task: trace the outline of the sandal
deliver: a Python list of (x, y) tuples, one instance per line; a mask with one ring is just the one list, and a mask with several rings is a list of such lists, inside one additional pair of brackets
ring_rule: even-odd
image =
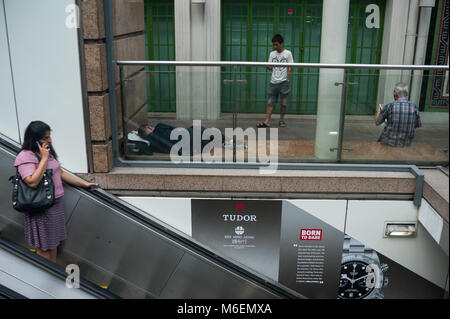
[(279, 122), (279, 126), (282, 127), (286, 127), (287, 126), (285, 122), (286, 121), (280, 120)]
[(260, 122), (262, 123), (259, 123), (255, 126), (258, 128), (266, 128), (271, 127), (264, 122)]

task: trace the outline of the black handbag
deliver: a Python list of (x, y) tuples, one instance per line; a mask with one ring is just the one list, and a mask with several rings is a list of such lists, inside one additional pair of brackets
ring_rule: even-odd
[[(54, 190), (54, 184), (52, 179), (53, 171), (52, 169), (47, 169), (37, 188), (31, 188), (23, 181), (17, 167), (16, 170), (16, 175), (9, 178), (9, 180), (13, 182), (12, 202), (14, 210), (25, 213), (38, 213), (50, 207), (55, 203)], [(35, 155), (37, 156), (40, 162), (40, 157), (36, 154)]]

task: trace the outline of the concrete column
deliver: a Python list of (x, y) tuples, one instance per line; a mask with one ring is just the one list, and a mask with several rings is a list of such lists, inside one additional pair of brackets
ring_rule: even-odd
[[(191, 16), (191, 6), (190, 1), (182, 0), (175, 0), (174, 5), (175, 27), (175, 59), (178, 61), (191, 61), (191, 22), (190, 24)], [(192, 68), (183, 66), (181, 67), (176, 67), (176, 113), (178, 119), (191, 119), (191, 85), (190, 72)]]
[[(382, 49), (381, 64), (391, 64), (402, 65), (405, 58), (405, 47), (408, 22), (408, 12), (410, 1), (408, 0), (387, 0), (385, 18), (383, 38)], [(402, 71), (392, 70), (380, 71), (377, 102), (385, 104), (393, 101), (393, 91), (395, 83), (396, 83), (402, 80)]]
[[(220, 61), (220, 0), (209, 0), (202, 3), (201, 1), (193, 2), (189, 0), (175, 0), (175, 34), (176, 60), (195, 61)], [(177, 67), (177, 119), (218, 119), (220, 115), (220, 68), (198, 67)]]
[[(205, 38), (206, 42), (206, 61), (221, 61), (221, 22), (221, 0), (208, 0), (205, 7), (205, 18), (206, 34)], [(221, 91), (221, 67), (212, 68), (214, 67), (208, 67), (206, 74), (206, 118), (211, 119), (220, 119)]]
[[(315, 157), (321, 159), (337, 159), (337, 151), (332, 152), (329, 148), (336, 148), (338, 143), (338, 137), (340, 113), (341, 95), (342, 86), (336, 86), (334, 82), (342, 82), (343, 78), (343, 70), (321, 69), (319, 81), (317, 119), (315, 146)], [(323, 4), (321, 47), (320, 63), (345, 63), (346, 55), (347, 37), (349, 10), (349, 0), (325, 0)]]
[[(414, 65), (422, 65), (425, 63), (425, 59), (427, 47), (428, 37), (430, 26), (432, 11), (435, 4), (435, 0), (421, 0), (419, 6), (420, 4), (420, 15), (418, 31), (417, 40), (415, 50)], [(410, 89), (410, 100), (419, 106), (421, 89), (423, 77), (423, 70), (413, 71), (413, 76), (412, 83)]]
[[(405, 48), (403, 63), (405, 65), (412, 65), (414, 62), (415, 45), (417, 36), (417, 29), (419, 14), (419, 0), (410, 0), (407, 27), (406, 33)], [(406, 70), (402, 72), (402, 81), (410, 85), (411, 83), (411, 70)]]
[[(205, 25), (205, 3), (193, 3), (191, 6), (191, 60), (196, 61), (202, 61), (206, 60), (206, 43), (205, 38), (206, 34)], [(205, 114), (206, 104), (205, 106), (206, 90), (206, 67), (191, 67), (191, 82), (191, 111), (192, 119), (202, 119), (206, 118)]]

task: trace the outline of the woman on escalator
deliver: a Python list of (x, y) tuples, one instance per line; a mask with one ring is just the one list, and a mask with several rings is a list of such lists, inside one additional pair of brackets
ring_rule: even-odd
[(42, 212), (36, 213), (24, 213), (24, 225), (25, 239), (30, 246), (36, 248), (37, 254), (56, 263), (57, 248), (62, 241), (66, 239), (66, 232), (64, 210), (64, 204), (62, 198), (64, 194), (63, 181), (74, 186), (87, 188), (96, 184), (83, 181), (76, 178), (62, 170), (57, 159), (57, 155), (52, 145), (51, 132), (50, 128), (46, 123), (39, 121), (32, 121), (25, 130), (23, 146), (16, 158), (13, 166), (17, 167), (23, 181), (30, 187), (37, 187), (42, 179), (46, 169), (52, 169), (53, 173), (52, 177), (55, 187), (55, 196), (56, 200), (54, 205)]

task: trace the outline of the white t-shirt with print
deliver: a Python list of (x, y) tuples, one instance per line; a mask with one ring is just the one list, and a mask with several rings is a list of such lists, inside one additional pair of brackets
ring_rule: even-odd
[[(271, 52), (269, 58), (268, 62), (279, 63), (294, 63), (293, 58), (291, 51), (285, 49), (280, 53), (275, 50)], [(285, 67), (273, 67), (272, 72), (271, 83), (276, 84), (283, 82), (287, 80), (287, 68)]]

